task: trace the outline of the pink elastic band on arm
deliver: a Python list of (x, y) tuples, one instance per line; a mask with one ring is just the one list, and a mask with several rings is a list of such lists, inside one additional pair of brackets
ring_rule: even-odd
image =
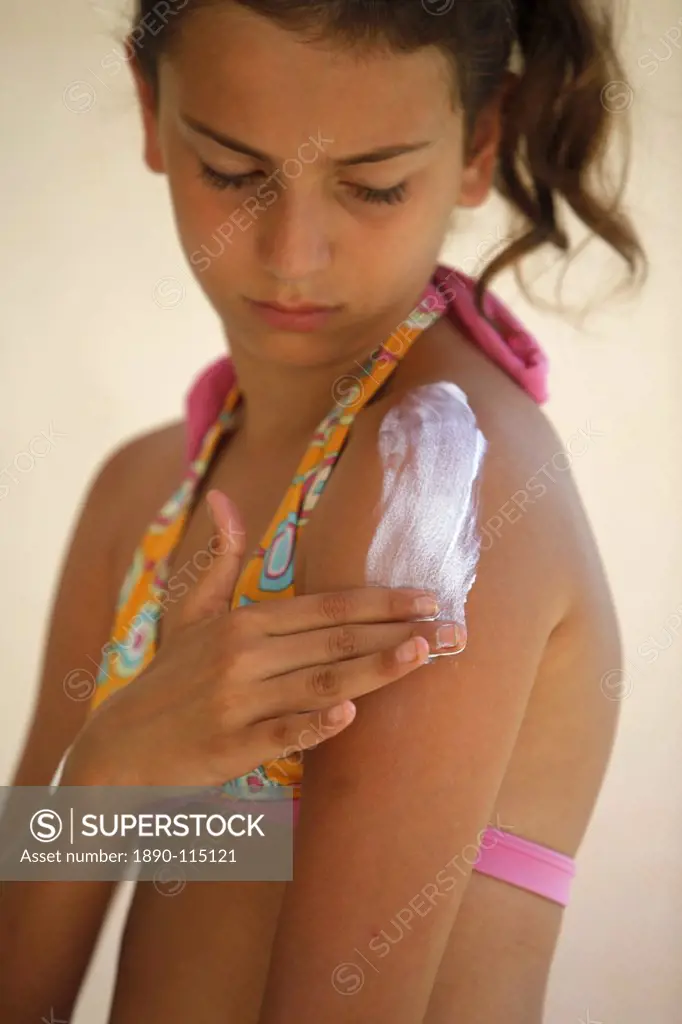
[(564, 906), (569, 902), (571, 884), (576, 871), (573, 858), (536, 843), (494, 828), (487, 828), (473, 870), (536, 893)]

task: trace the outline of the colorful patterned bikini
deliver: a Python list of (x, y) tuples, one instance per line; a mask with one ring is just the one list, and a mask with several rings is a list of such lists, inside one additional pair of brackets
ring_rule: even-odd
[[(342, 452), (355, 417), (385, 383), (402, 358), (426, 328), (446, 313), (465, 335), (499, 365), (540, 404), (546, 400), (547, 361), (538, 344), (497, 298), (487, 296), (485, 320), (474, 306), (473, 281), (465, 275), (438, 264), (420, 302), (386, 342), (378, 346), (355, 372), (336, 382), (333, 407), (319, 425), (267, 531), (244, 568), (235, 589), (231, 607), (294, 596), (294, 558), (298, 533), (306, 525)], [(156, 655), (158, 621), (168, 598), (169, 562), (187, 524), (198, 485), (206, 473), (221, 438), (233, 428), (240, 393), (232, 360), (224, 357), (207, 368), (194, 383), (187, 396), (187, 445), (188, 469), (186, 477), (146, 530), (120, 590), (111, 640), (104, 651), (91, 704), (91, 712), (111, 694), (134, 680)], [(491, 827), (486, 832), (475, 869), (565, 904), (575, 869), (572, 858)], [(251, 799), (274, 797), (278, 788), (292, 787), (295, 801), (301, 798), (303, 768), (299, 763), (273, 761), (223, 785), (226, 795)]]

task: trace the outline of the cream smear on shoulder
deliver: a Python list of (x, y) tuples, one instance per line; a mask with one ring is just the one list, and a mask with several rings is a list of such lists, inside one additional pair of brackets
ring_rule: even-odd
[(441, 611), (439, 616), (456, 622), (466, 631), (465, 606), (468, 593), (475, 580), (480, 550), (480, 536), (478, 530), (478, 479), (487, 445), (464, 392), (452, 382), (440, 382), (413, 389), (385, 415), (380, 426), (378, 444), (383, 467), (383, 484), (380, 520), (367, 555), (366, 582), (373, 585), (431, 589), (439, 599)]

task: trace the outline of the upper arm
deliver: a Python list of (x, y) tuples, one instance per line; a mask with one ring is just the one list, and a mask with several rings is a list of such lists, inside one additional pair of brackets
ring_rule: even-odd
[(48, 785), (64, 751), (72, 743), (86, 719), (103, 647), (109, 639), (120, 580), (117, 575), (120, 568), (115, 557), (116, 540), (121, 518), (121, 494), (145, 439), (137, 439), (114, 451), (94, 473), (80, 506), (65, 549), (54, 590), (41, 661), (39, 681), (32, 716), (11, 784), (19, 786)]
[[(158, 495), (160, 467), (168, 465), (168, 443), (162, 430), (140, 436), (117, 449), (94, 473), (75, 519), (56, 581), (43, 652), (40, 679), (29, 729), (11, 784), (15, 786), (48, 786), (64, 751), (73, 743), (87, 717), (102, 650), (110, 637), (118, 593), (137, 532)], [(24, 1019), (50, 1001), (60, 1018), (71, 1013), (117, 882), (101, 881), (51, 881), (12, 886), (4, 898), (4, 923), (0, 936), (2, 1005), (21, 1006)], [(144, 496), (140, 496), (140, 480), (148, 481), (152, 475), (152, 485)]]
[[(482, 545), (476, 580), (466, 603), (468, 645), (460, 656), (440, 658), (392, 684), (358, 699), (356, 721), (339, 736), (306, 753), (303, 796), (295, 843), (295, 879), (288, 887), (278, 927), (260, 1024), (284, 1024), (295, 1017), (303, 1024), (323, 1018), (328, 1024), (365, 1020), (389, 1020), (394, 1024), (416, 1024), (423, 1019), (442, 953), (468, 881), (478, 844), (490, 819), (548, 637), (557, 622), (559, 603), (542, 560), (553, 544), (546, 522), (552, 514), (553, 499), (538, 503), (489, 545)], [(379, 410), (355, 430), (318, 506), (318, 525), (308, 541), (306, 591), (317, 592), (363, 585), (366, 554), (376, 526), (376, 499), (381, 493), (381, 467), (375, 455)], [(489, 440), (480, 491), (479, 524), (485, 524), (510, 498), (528, 476), (500, 437)], [(429, 578), (408, 585), (431, 586)]]

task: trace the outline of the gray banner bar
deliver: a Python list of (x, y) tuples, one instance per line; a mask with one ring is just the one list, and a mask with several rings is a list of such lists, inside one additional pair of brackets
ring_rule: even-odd
[(64, 787), (4, 787), (0, 787), (0, 880), (152, 880), (165, 886), (181, 886), (184, 882), (208, 880), (262, 881), (290, 881), (293, 877), (293, 803), (291, 791), (284, 787), (273, 791), (273, 796), (237, 800), (218, 788), (70, 786)]

